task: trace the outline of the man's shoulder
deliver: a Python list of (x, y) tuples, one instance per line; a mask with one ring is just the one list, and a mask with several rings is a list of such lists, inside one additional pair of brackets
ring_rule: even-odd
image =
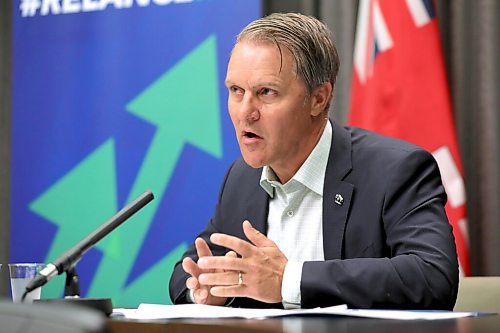
[(375, 132), (360, 128), (345, 126), (344, 128), (351, 133), (352, 150), (353, 154), (374, 155), (392, 157), (405, 156), (416, 151), (425, 152), (423, 148), (407, 141), (396, 138), (383, 135)]
[(363, 172), (369, 169), (368, 174), (389, 174), (403, 165), (415, 166), (424, 163), (434, 163), (434, 159), (431, 153), (416, 145), (403, 140), (383, 135), (363, 129), (354, 127), (343, 127), (349, 133), (351, 141), (351, 156), (352, 166), (354, 171)]

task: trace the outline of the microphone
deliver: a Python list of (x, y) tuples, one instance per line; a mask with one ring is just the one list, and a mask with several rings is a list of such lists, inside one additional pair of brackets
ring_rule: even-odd
[(78, 243), (51, 263), (48, 264), (41, 270), (39, 275), (31, 281), (26, 287), (22, 299), (24, 299), (27, 294), (35, 289), (44, 285), (56, 275), (59, 275), (70, 270), (80, 260), (81, 256), (95, 244), (133, 215), (147, 204), (155, 198), (151, 191), (146, 191), (141, 195), (122, 209), (107, 221)]

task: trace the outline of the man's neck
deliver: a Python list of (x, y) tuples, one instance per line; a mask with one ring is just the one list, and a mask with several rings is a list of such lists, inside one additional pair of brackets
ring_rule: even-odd
[(293, 177), (303, 164), (311, 153), (315, 147), (318, 143), (322, 135), (326, 125), (328, 121), (328, 118), (324, 118), (326, 119), (314, 129), (308, 139), (300, 150), (304, 152), (304, 153), (298, 156), (295, 161), (287, 161), (287, 163), (283, 165), (274, 165), (270, 166), (282, 184), (286, 184)]

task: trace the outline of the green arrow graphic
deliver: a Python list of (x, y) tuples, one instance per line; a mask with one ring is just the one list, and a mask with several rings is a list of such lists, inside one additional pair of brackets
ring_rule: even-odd
[[(114, 148), (114, 143), (111, 138), (89, 155), (67, 174), (30, 204), (30, 209), (59, 227), (46, 259), (48, 263), (77, 243), (86, 235), (95, 229), (104, 221), (117, 212), (117, 199), (115, 173)], [(61, 295), (64, 281), (61, 277), (46, 285), (43, 289), (43, 295), (56, 296)], [(102, 249), (108, 246), (107, 244), (114, 243), (115, 235), (110, 235), (111, 237), (97, 244), (98, 248)]]
[[(187, 142), (217, 157), (222, 156), (217, 81), (217, 64), (215, 36), (210, 36), (178, 63), (143, 91), (127, 105), (127, 110), (139, 117), (155, 125), (157, 129), (129, 196), (129, 201), (147, 189), (151, 189), (157, 198), (138, 214), (127, 227), (116, 230), (120, 241), (112, 251), (123, 255), (117, 256), (111, 255), (106, 251), (89, 291), (89, 297), (113, 296), (115, 302), (121, 306), (135, 305), (136, 300), (128, 298), (126, 290), (122, 290), (147, 232), (163, 196), (186, 141)], [(155, 276), (164, 287), (164, 302), (168, 302), (166, 287), (169, 277), (162, 274), (161, 265), (157, 265), (152, 268), (153, 272), (145, 272), (151, 276)], [(109, 275), (113, 274), (113, 282), (109, 283)], [(168, 264), (165, 259), (164, 265)]]
[[(181, 244), (126, 287), (126, 282), (139, 252), (144, 239), (156, 213), (185, 144), (190, 144), (218, 158), (222, 157), (222, 146), (220, 128), (216, 47), (215, 36), (211, 35), (143, 91), (126, 106), (127, 110), (136, 116), (156, 126), (156, 131), (128, 197), (129, 202), (148, 189), (152, 189), (156, 199), (100, 243), (98, 248), (102, 251), (103, 256), (88, 292), (87, 297), (112, 297), (115, 306), (136, 306), (140, 302), (169, 303), (167, 285), (173, 264), (186, 248), (186, 244)], [(113, 140), (109, 140), (86, 158), (31, 204), (32, 210), (58, 226), (58, 233), (47, 256), (48, 262), (84, 237), (100, 223), (114, 214), (117, 209), (116, 172)], [(62, 286), (51, 283), (44, 287), (44, 295), (59, 296), (62, 292)], [(67, 207), (61, 212), (60, 200), (65, 200)], [(74, 197), (74, 193), (79, 193), (80, 197)], [(83, 210), (89, 215), (82, 215)]]

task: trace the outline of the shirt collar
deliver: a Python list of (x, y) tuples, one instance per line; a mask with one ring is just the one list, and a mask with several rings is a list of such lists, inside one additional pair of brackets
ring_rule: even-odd
[[(325, 173), (331, 146), (332, 136), (332, 127), (330, 121), (328, 121), (322, 134), (317, 144), (306, 160), (288, 183), (295, 181), (300, 183), (320, 195), (323, 196), (323, 190)], [(281, 185), (274, 171), (268, 166), (264, 166), (262, 172), (260, 182), (261, 187), (266, 191), (271, 198), (273, 198), (275, 187)]]

